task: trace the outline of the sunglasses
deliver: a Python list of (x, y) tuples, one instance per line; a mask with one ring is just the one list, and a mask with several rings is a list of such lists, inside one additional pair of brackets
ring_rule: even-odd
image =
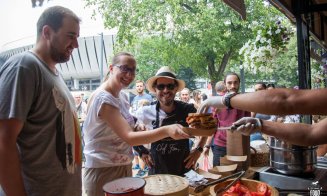
[(157, 84), (156, 87), (158, 90), (164, 90), (166, 88), (169, 90), (175, 90), (173, 89), (177, 86), (174, 84)]
[(138, 70), (134, 67), (135, 68), (129, 68), (128, 65), (113, 65), (119, 68), (122, 73), (126, 74), (127, 73), (131, 73), (129, 74), (134, 75), (136, 74)]

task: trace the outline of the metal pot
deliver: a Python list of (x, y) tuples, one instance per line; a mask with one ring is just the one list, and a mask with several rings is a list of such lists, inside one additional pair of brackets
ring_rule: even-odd
[(317, 146), (306, 146), (308, 147), (294, 145), (274, 137), (269, 137), (268, 143), (270, 150), (270, 166), (279, 173), (291, 175), (297, 175), (310, 174), (314, 172), (316, 168), (317, 164), (317, 156), (316, 152)]

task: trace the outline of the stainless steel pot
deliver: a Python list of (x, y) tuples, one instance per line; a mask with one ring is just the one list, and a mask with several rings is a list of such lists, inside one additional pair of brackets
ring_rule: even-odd
[(270, 166), (275, 170), (283, 174), (294, 175), (300, 175), (313, 173), (315, 171), (317, 164), (317, 156), (316, 152), (317, 146), (308, 146), (306, 147), (294, 145), (274, 137), (269, 137), (268, 142), (270, 149)]

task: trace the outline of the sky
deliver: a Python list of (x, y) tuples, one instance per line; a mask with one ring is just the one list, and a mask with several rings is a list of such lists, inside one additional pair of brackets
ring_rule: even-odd
[(80, 34), (81, 36), (85, 36), (96, 35), (106, 31), (103, 26), (103, 21), (99, 15), (96, 20), (91, 19), (92, 13), (92, 8), (85, 8), (85, 4), (83, 0), (44, 0), (43, 6), (41, 7), (32, 8), (31, 0), (0, 0), (0, 52), (5, 50), (22, 46), (35, 43), (36, 27), (36, 23), (39, 17), (44, 10), (48, 7), (55, 5), (60, 5), (68, 8), (75, 12), (82, 20)]

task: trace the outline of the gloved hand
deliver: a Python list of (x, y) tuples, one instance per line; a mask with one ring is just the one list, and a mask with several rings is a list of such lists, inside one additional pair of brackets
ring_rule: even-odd
[(262, 123), (260, 119), (258, 118), (248, 117), (244, 117), (233, 123), (233, 126), (238, 127), (234, 130), (239, 131), (244, 135), (248, 136), (253, 133), (261, 131), (262, 125)]
[(210, 107), (214, 107), (218, 109), (226, 108), (226, 107), (223, 102), (223, 96), (212, 96), (214, 97), (210, 97), (204, 101), (202, 103), (198, 109), (198, 113), (207, 113), (207, 112)]

